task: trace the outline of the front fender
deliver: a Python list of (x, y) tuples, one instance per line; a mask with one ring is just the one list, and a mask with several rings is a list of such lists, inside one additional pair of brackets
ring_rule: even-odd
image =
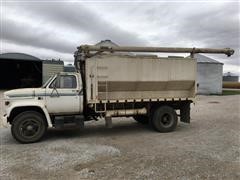
[(27, 102), (20, 101), (22, 102), (18, 101), (20, 102), (13, 102), (10, 106), (6, 108), (6, 111), (7, 117), (10, 117), (11, 113), (15, 108), (24, 107), (37, 107), (41, 109), (43, 111), (48, 124), (48, 127), (53, 127), (51, 120), (51, 119), (47, 110), (44, 104), (40, 102), (30, 101), (32, 102), (29, 102), (25, 101)]

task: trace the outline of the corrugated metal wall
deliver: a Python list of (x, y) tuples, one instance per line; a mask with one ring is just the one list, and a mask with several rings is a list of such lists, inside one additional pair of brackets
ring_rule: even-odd
[(222, 64), (208, 63), (198, 63), (197, 66), (197, 75), (198, 91), (197, 89), (198, 94), (222, 94), (222, 80), (223, 66)]
[(42, 73), (43, 77), (42, 79), (43, 83), (44, 84), (51, 76), (60, 72), (63, 72), (64, 70), (64, 65), (62, 61), (57, 62), (59, 61), (54, 62), (56, 61), (43, 61)]

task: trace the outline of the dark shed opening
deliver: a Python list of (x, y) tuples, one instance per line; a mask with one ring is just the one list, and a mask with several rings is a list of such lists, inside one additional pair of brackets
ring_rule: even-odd
[(42, 61), (39, 59), (30, 55), (19, 53), (4, 53), (6, 54), (1, 54), (0, 59), (0, 89), (10, 89), (21, 88), (36, 87), (40, 87), (42, 84)]

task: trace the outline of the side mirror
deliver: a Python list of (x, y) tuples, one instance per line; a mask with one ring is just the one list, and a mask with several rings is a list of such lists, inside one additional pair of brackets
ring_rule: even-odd
[[(58, 94), (57, 88), (59, 87), (60, 81), (60, 77), (58, 73), (52, 85), (52, 89), (53, 88), (50, 96), (53, 97), (59, 97), (59, 92)], [(53, 92), (56, 91), (56, 94)]]

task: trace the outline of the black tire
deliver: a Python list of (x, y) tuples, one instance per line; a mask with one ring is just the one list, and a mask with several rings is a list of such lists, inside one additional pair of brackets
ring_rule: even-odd
[(177, 125), (177, 115), (175, 111), (172, 107), (168, 106), (162, 106), (158, 108), (153, 112), (152, 123), (152, 125), (156, 131), (165, 133), (167, 132), (171, 132), (175, 130)]
[(43, 115), (37, 112), (33, 111), (27, 111), (17, 115), (13, 120), (11, 128), (11, 131), (12, 135), (18, 142), (23, 143), (33, 143), (38, 141), (44, 136), (47, 127), (45, 119)]
[(142, 124), (148, 124), (149, 122), (149, 117), (148, 116), (140, 115), (138, 116), (134, 116), (133, 118), (138, 122)]

